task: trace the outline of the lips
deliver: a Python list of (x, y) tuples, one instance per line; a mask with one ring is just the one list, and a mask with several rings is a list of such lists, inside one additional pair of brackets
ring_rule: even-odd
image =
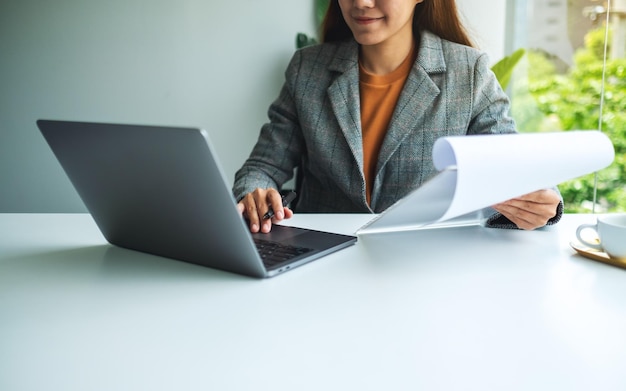
[(371, 17), (364, 17), (361, 16), (357, 17), (353, 17), (353, 18), (357, 24), (360, 24), (364, 25), (374, 23), (384, 18), (382, 17), (377, 18)]

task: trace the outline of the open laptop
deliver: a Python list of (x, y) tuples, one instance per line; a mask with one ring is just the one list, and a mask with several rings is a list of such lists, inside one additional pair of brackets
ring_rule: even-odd
[[(270, 234), (251, 234), (247, 224), (236, 208), (236, 203), (206, 131), (194, 128), (187, 128), (39, 120), (37, 125), (107, 241), (117, 246), (259, 278), (274, 276), (353, 244), (357, 237), (279, 225), (274, 225)], [(261, 254), (259, 248), (263, 248), (272, 255)]]

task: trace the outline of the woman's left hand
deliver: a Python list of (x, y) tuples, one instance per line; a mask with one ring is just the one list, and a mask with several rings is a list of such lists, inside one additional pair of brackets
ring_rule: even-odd
[(561, 200), (559, 194), (555, 191), (551, 189), (541, 190), (519, 197), (494, 205), (493, 208), (514, 223), (521, 229), (527, 230), (531, 230), (545, 226), (550, 219), (556, 215), (558, 206)]

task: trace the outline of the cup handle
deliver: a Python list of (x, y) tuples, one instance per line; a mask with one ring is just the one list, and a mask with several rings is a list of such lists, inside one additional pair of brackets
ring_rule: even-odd
[(581, 234), (583, 230), (587, 229), (591, 229), (597, 233), (597, 224), (582, 224), (577, 228), (576, 235), (578, 240), (585, 245), (591, 248), (601, 251), (603, 251), (603, 246), (602, 248), (601, 244), (596, 243), (592, 243), (582, 238)]

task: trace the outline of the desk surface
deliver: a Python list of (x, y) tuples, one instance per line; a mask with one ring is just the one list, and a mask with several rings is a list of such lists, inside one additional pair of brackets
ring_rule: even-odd
[[(89, 215), (0, 214), (0, 390), (503, 390), (626, 390), (626, 270), (581, 258), (569, 246), (578, 224), (596, 220), (592, 215), (566, 215), (558, 226), (531, 232), (468, 227), (427, 230), (361, 237), (357, 245), (271, 279), (258, 280), (127, 250), (107, 245)], [(371, 217), (365, 215), (296, 215), (289, 224), (350, 234)]]

